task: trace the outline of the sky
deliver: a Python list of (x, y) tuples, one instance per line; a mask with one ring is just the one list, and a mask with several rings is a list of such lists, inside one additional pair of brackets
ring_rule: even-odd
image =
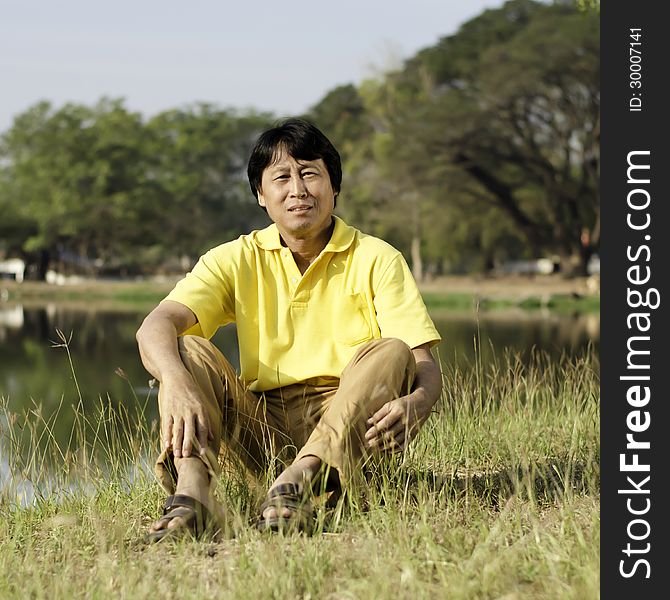
[(58, 1), (0, 0), (0, 133), (10, 128), (14, 116), (43, 99), (58, 107), (69, 101), (91, 105), (102, 97), (124, 98), (126, 107), (150, 117), (158, 112), (202, 101), (224, 107), (253, 108), (284, 116), (302, 113), (338, 85), (363, 81), (399, 64), (420, 49), (434, 44), (443, 36), (455, 33), (461, 24), (489, 8), (499, 8), (504, 0), (414, 0), (407, 2), (368, 0), (339, 0), (309, 4), (295, 3), (213, 0), (174, 1), (170, 0), (62, 0)]

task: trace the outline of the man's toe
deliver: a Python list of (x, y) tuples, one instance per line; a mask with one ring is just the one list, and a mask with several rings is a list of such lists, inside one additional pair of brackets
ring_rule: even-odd
[(263, 513), (262, 517), (266, 520), (270, 520), (275, 519), (279, 516), (284, 519), (289, 519), (294, 515), (294, 511), (287, 507), (282, 507), (278, 508), (272, 507), (268, 507)]
[(186, 515), (180, 513), (186, 512), (180, 507), (174, 509), (168, 514), (163, 516), (152, 524), (149, 529), (150, 533), (154, 533), (166, 529), (171, 529), (177, 527), (183, 527), (187, 525)]
[(265, 520), (275, 519), (277, 516), (277, 509), (273, 507), (270, 507), (266, 508), (262, 515)]
[(186, 526), (186, 522), (184, 518), (182, 517), (175, 517), (173, 518), (167, 522), (166, 528), (169, 529), (182, 527)]

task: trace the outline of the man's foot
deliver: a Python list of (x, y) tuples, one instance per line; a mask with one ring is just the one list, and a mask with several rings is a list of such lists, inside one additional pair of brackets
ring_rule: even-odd
[(222, 509), (209, 493), (209, 474), (204, 463), (197, 457), (174, 459), (178, 475), (176, 492), (174, 496), (170, 496), (166, 502), (163, 516), (156, 521), (149, 527), (148, 541), (158, 541), (167, 536), (173, 537), (189, 533), (195, 536), (201, 535), (205, 529), (217, 522)]
[(305, 456), (291, 465), (280, 474), (268, 491), (266, 499), (261, 508), (261, 514), (258, 524), (259, 529), (268, 529), (277, 530), (280, 524), (298, 520), (298, 529), (306, 529), (304, 522), (306, 517), (312, 518), (312, 508), (305, 496), (311, 489), (321, 471), (322, 462), (317, 456)]
[[(167, 527), (153, 528), (146, 537), (147, 542), (157, 542), (169, 537), (182, 537), (187, 532), (197, 539), (210, 529), (214, 520), (210, 512), (205, 508), (203, 504), (191, 497), (186, 495), (175, 494), (168, 497), (164, 505), (163, 516), (157, 523), (167, 523)], [(170, 524), (178, 519), (182, 523), (178, 526), (171, 526)]]
[(261, 516), (257, 522), (257, 528), (262, 531), (269, 530), (274, 532), (293, 533), (303, 532), (310, 535), (314, 526), (315, 514), (312, 504), (308, 496), (302, 493), (298, 485), (290, 483), (285, 483), (272, 487), (261, 507)]

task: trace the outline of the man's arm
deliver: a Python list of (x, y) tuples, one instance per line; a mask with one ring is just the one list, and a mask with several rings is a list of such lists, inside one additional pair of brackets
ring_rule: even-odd
[(136, 335), (141, 358), (145, 367), (160, 383), (163, 402), (161, 409), (161, 442), (164, 449), (172, 448), (175, 458), (189, 457), (193, 449), (193, 442), (197, 439), (200, 454), (206, 449), (209, 433), (209, 426), (197, 387), (182, 361), (179, 354), (177, 339), (179, 335), (197, 323), (197, 318), (189, 308), (177, 302), (165, 300), (145, 318)]
[(424, 344), (412, 349), (416, 362), (416, 373), (413, 388), (410, 394), (388, 402), (383, 406), (367, 421), (368, 429), (365, 436), (369, 447), (374, 450), (404, 450), (408, 444), (414, 437), (431, 412), (432, 408), (440, 396), (442, 388), (442, 382), (440, 370), (433, 358), (429, 348), (429, 344)]

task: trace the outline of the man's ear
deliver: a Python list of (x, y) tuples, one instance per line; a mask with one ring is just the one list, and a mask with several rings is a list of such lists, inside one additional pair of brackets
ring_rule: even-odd
[(257, 196), (258, 203), (261, 207), (266, 208), (266, 202), (263, 195), (261, 191), (259, 189)]

